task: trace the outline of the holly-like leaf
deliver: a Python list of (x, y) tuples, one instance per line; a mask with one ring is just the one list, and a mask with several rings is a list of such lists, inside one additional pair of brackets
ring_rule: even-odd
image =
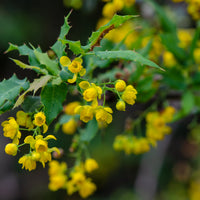
[(38, 51), (35, 48), (34, 53), (35, 55), (40, 64), (45, 66), (48, 71), (49, 72), (53, 75), (57, 75), (59, 72), (59, 68), (58, 63), (54, 60), (52, 60), (49, 58), (47, 53), (42, 53)]
[(45, 76), (43, 76), (38, 79), (36, 79), (31, 83), (29, 88), (21, 95), (19, 97), (16, 102), (14, 106), (14, 108), (17, 107), (23, 103), (25, 96), (28, 92), (34, 91), (34, 95), (36, 93), (39, 88), (40, 90), (40, 88), (45, 86), (47, 83), (52, 77), (53, 76), (47, 75)]
[(95, 51), (94, 54), (100, 58), (103, 59), (112, 59), (114, 60), (119, 59), (131, 61), (138, 63), (142, 65), (146, 65), (157, 68), (162, 70), (164, 70), (155, 63), (145, 58), (141, 55), (134, 51), (128, 50), (122, 50), (120, 51)]
[(59, 40), (64, 44), (68, 44), (69, 46), (69, 48), (75, 55), (84, 54), (85, 52), (84, 48), (82, 47), (80, 41), (76, 41), (66, 40)]
[(3, 80), (0, 84), (0, 105), (3, 109), (4, 106), (4, 110), (5, 112), (5, 107), (4, 105), (8, 102), (13, 102), (14, 99), (19, 95), (21, 91), (25, 90), (29, 87), (29, 83), (26, 78), (22, 80), (19, 80), (15, 74), (11, 77), (11, 78), (7, 80)]
[(112, 19), (105, 25), (99, 28), (97, 31), (93, 32), (89, 39), (89, 43), (88, 45), (83, 48), (85, 48), (89, 49), (91, 51), (93, 50), (95, 46), (99, 46), (100, 44), (100, 42), (107, 33), (111, 30), (118, 27), (123, 23), (126, 21), (135, 17), (138, 17), (134, 15), (128, 15), (124, 16), (114, 15)]
[(39, 67), (35, 66), (31, 66), (24, 63), (16, 59), (12, 59), (11, 57), (11, 60), (15, 62), (18, 66), (24, 69), (30, 69), (36, 71), (38, 73), (44, 74), (48, 74), (48, 71), (45, 69), (43, 69)]
[(85, 129), (81, 131), (80, 140), (84, 141), (85, 142), (89, 142), (94, 138), (98, 131), (98, 125), (96, 120), (94, 119), (90, 121), (89, 121), (86, 128)]
[[(7, 53), (14, 50), (18, 50), (21, 56), (22, 55), (28, 56), (29, 61), (30, 65), (34, 66), (38, 66), (39, 67), (40, 65), (34, 53), (34, 50), (29, 47), (25, 44), (20, 46), (15, 45), (10, 43), (9, 46), (9, 47), (6, 52)], [(36, 48), (37, 51), (41, 52), (41, 49), (40, 48)]]
[(27, 96), (24, 101), (22, 105), (22, 108), (25, 112), (30, 113), (35, 112), (35, 110), (40, 108), (41, 106), (41, 100), (40, 96)]
[(70, 27), (68, 23), (68, 19), (71, 13), (71, 12), (66, 16), (68, 17), (65, 17), (63, 26), (61, 28), (60, 34), (58, 40), (56, 42), (51, 48), (56, 54), (59, 58), (64, 55), (65, 55), (65, 46), (66, 48), (65, 44), (64, 44), (59, 40), (64, 40), (66, 35), (67, 35), (70, 29)]
[(62, 104), (66, 97), (67, 91), (67, 85), (64, 83), (63, 83), (59, 85), (53, 85), (50, 83), (43, 88), (41, 95), (41, 100), (45, 107), (45, 110), (44, 110), (46, 117), (47, 123), (50, 124), (57, 116), (62, 110), (63, 109)]

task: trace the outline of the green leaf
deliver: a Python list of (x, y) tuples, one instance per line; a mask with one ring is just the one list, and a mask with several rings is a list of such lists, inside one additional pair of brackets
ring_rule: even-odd
[(85, 51), (82, 47), (80, 41), (76, 41), (66, 40), (59, 40), (63, 43), (61, 44), (69, 44), (69, 48), (73, 53), (73, 54), (77, 55), (86, 53), (85, 52)]
[(65, 49), (66, 45), (65, 45), (59, 40), (64, 40), (66, 35), (67, 35), (70, 29), (70, 27), (68, 23), (68, 19), (71, 13), (71, 12), (66, 16), (68, 17), (65, 17), (63, 26), (61, 28), (60, 34), (58, 40), (56, 42), (51, 48), (56, 54), (59, 58), (63, 56), (64, 54), (65, 56)]
[(96, 120), (94, 119), (92, 120), (87, 123), (87, 127), (83, 130), (81, 131), (80, 140), (85, 142), (89, 142), (94, 138), (98, 131), (98, 125)]
[(48, 125), (49, 124), (53, 121), (62, 110), (63, 109), (62, 104), (66, 97), (67, 92), (68, 90), (67, 86), (64, 82), (60, 85), (53, 85), (50, 83), (43, 88), (43, 89), (41, 93), (41, 100), (45, 107), (45, 110), (44, 110), (46, 117)]
[(94, 52), (94, 54), (102, 59), (121, 59), (131, 61), (138, 63), (142, 65), (146, 65), (157, 68), (162, 70), (164, 70), (155, 63), (145, 58), (141, 55), (134, 51), (128, 50), (122, 50), (120, 51), (98, 51)]
[[(73, 74), (68, 71), (67, 70), (68, 69), (65, 68), (61, 70), (59, 76), (60, 74), (60, 78), (64, 81), (68, 81), (69, 78), (70, 80), (73, 76)], [(65, 69), (66, 69), (66, 70), (65, 70)]]
[(40, 96), (27, 96), (24, 101), (22, 105), (22, 108), (25, 112), (30, 113), (35, 112), (35, 110), (40, 108), (41, 106), (41, 100)]
[(59, 120), (59, 124), (63, 124), (68, 122), (72, 117), (73, 116), (68, 115), (64, 114), (66, 115), (62, 115)]
[(148, 91), (152, 88), (153, 78), (152, 76), (148, 77), (147, 77), (139, 81), (136, 88), (139, 94), (140, 93), (141, 93), (145, 91)]
[(183, 94), (181, 101), (181, 103), (184, 114), (189, 114), (193, 107), (194, 107), (195, 103), (194, 95), (191, 93), (193, 92), (187, 91)]
[[(10, 43), (9, 46), (8, 50), (5, 52), (7, 53), (14, 50), (18, 50), (21, 56), (22, 55), (28, 56), (29, 62), (31, 66), (38, 66), (38, 68), (40, 64), (39, 63), (34, 53), (34, 50), (30, 48), (25, 44), (20, 46), (15, 45)], [(40, 52), (41, 52), (41, 49), (39, 48), (36, 49)]]
[(38, 79), (36, 79), (31, 83), (29, 88), (21, 95), (19, 97), (16, 102), (14, 106), (14, 108), (17, 107), (23, 103), (25, 95), (29, 92), (34, 91), (34, 95), (36, 93), (39, 88), (40, 90), (40, 88), (45, 86), (47, 83), (52, 77), (53, 76), (47, 75), (45, 76), (43, 76)]
[(99, 46), (100, 44), (100, 42), (107, 33), (111, 30), (118, 27), (123, 23), (126, 21), (135, 17), (138, 17), (134, 15), (128, 15), (124, 16), (114, 15), (112, 19), (105, 25), (99, 28), (97, 31), (93, 32), (89, 39), (88, 46), (87, 44), (84, 48), (92, 51), (95, 46)]
[[(19, 80), (15, 74), (11, 77), (11, 78), (7, 80), (2, 80), (4, 81), (0, 82), (0, 105), (1, 107), (5, 105), (7, 102), (11, 102), (19, 95), (21, 91), (26, 90), (29, 86), (29, 81), (28, 83), (27, 79)], [(5, 107), (4, 108), (5, 110)]]
[(46, 68), (51, 74), (56, 75), (59, 73), (59, 67), (57, 62), (53, 60), (52, 60), (49, 58), (47, 53), (42, 53), (35, 49), (34, 52), (35, 55), (37, 59), (41, 65), (45, 65)]
[(12, 58), (10, 59), (16, 63), (14, 64), (16, 64), (20, 67), (24, 69), (31, 69), (37, 72), (38, 73), (44, 74), (48, 74), (48, 71), (39, 67), (33, 66), (28, 65), (16, 59), (12, 59)]

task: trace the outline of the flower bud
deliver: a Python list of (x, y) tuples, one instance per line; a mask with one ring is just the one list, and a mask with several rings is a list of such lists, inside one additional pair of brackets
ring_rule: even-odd
[(121, 92), (125, 90), (126, 86), (126, 85), (125, 81), (121, 80), (117, 80), (116, 84), (115, 85), (115, 89), (119, 92)]
[(120, 111), (125, 111), (125, 109), (126, 105), (124, 101), (120, 100), (119, 100), (116, 105), (116, 109)]
[(6, 154), (15, 156), (17, 153), (18, 148), (16, 144), (12, 143), (10, 143), (6, 145), (5, 150)]

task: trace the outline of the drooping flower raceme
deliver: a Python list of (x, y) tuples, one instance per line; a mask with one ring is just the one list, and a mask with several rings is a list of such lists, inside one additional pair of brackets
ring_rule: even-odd
[(4, 136), (7, 137), (8, 137), (13, 140), (12, 142), (16, 144), (19, 144), (19, 140), (21, 137), (21, 132), (19, 130), (19, 126), (16, 121), (13, 117), (10, 117), (8, 121), (5, 121), (1, 124), (3, 128)]

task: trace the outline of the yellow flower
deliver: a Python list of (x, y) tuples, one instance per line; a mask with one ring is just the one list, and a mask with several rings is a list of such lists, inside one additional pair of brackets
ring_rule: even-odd
[(19, 159), (18, 163), (22, 164), (22, 169), (25, 168), (25, 169), (30, 171), (36, 169), (36, 161), (32, 159), (32, 158), (31, 154), (27, 154), (23, 156)]
[(33, 124), (31, 118), (29, 114), (24, 112), (25, 111), (18, 111), (16, 115), (16, 119), (17, 123), (21, 126), (23, 126), (29, 129), (33, 129), (34, 125)]
[(70, 175), (72, 176), (72, 181), (73, 183), (78, 185), (85, 181), (86, 177), (85, 176), (82, 172), (74, 172)]
[(79, 57), (74, 59), (71, 63), (71, 61), (67, 56), (63, 56), (60, 58), (60, 62), (62, 66), (67, 67), (68, 67), (68, 70), (74, 74), (73, 78), (72, 79), (68, 79), (69, 84), (70, 83), (74, 83), (76, 81), (78, 74), (81, 76), (83, 76), (86, 72), (85, 68), (83, 68), (82, 64), (83, 60), (80, 58)]
[(126, 86), (126, 84), (124, 80), (117, 80), (115, 84), (115, 89), (119, 92), (123, 92), (125, 90)]
[(178, 39), (180, 40), (179, 45), (181, 48), (187, 48), (190, 44), (192, 40), (192, 37), (191, 30), (185, 29), (179, 29), (178, 32)]
[(75, 109), (75, 113), (78, 114), (80, 114), (80, 120), (86, 123), (91, 120), (93, 119), (94, 111), (93, 107), (88, 105), (84, 105), (86, 106), (79, 106)]
[(131, 85), (128, 85), (125, 89), (125, 90), (122, 95), (122, 99), (127, 103), (131, 105), (133, 105), (135, 102), (137, 92), (135, 88)]
[(65, 188), (67, 180), (67, 177), (65, 173), (67, 169), (67, 166), (65, 162), (60, 163), (57, 161), (51, 161), (49, 164), (49, 171), (48, 169), (49, 178), (50, 182), (48, 186), (50, 190), (55, 191), (61, 188)]
[(88, 179), (84, 181), (81, 185), (79, 191), (79, 193), (82, 198), (86, 198), (92, 194), (93, 194), (96, 189), (96, 185), (93, 183)]
[(77, 123), (73, 118), (71, 119), (67, 122), (62, 125), (62, 130), (65, 134), (69, 134), (70, 135), (75, 133), (77, 128)]
[(48, 144), (47, 140), (52, 139), (56, 140), (55, 136), (51, 135), (49, 135), (46, 137), (44, 139), (42, 135), (37, 135), (34, 140), (33, 136), (28, 136), (25, 138), (24, 143), (30, 144), (30, 147), (36, 151), (36, 153), (39, 153), (40, 155), (40, 157), (38, 161), (42, 163), (43, 167), (45, 167), (45, 163), (49, 161), (51, 161), (52, 155), (51, 157), (51, 152), (55, 151), (59, 153), (60, 153), (59, 149), (55, 147), (49, 148), (48, 149)]
[(43, 126), (43, 133), (46, 133), (48, 129), (48, 126), (46, 124), (46, 117), (43, 112), (40, 112), (34, 115), (34, 121), (33, 122), (35, 125), (40, 127)]
[(68, 115), (75, 115), (75, 108), (80, 105), (80, 102), (76, 101), (69, 103), (64, 107), (64, 112)]
[(116, 109), (120, 111), (125, 111), (126, 104), (125, 103), (123, 100), (119, 100), (116, 105)]
[(10, 117), (8, 121), (5, 121), (1, 124), (3, 128), (4, 136), (7, 137), (8, 137), (13, 140), (13, 143), (18, 144), (19, 144), (19, 140), (21, 137), (21, 132), (19, 130), (19, 126), (16, 121), (13, 117)]
[(67, 181), (66, 185), (67, 193), (69, 195), (71, 195), (78, 190), (78, 189), (75, 184), (74, 184), (72, 180), (68, 181)]
[(87, 102), (93, 101), (92, 105), (95, 107), (98, 105), (97, 98), (100, 99), (101, 99), (102, 91), (102, 89), (98, 86), (97, 86), (93, 83), (90, 84), (88, 81), (83, 81), (79, 83), (80, 88), (81, 88), (84, 90), (83, 94), (83, 98), (87, 101), (89, 101)]
[(40, 127), (40, 126), (44, 125), (46, 121), (46, 117), (43, 112), (40, 112), (34, 115), (34, 123), (35, 125)]
[(176, 65), (176, 60), (174, 56), (171, 52), (167, 51), (164, 51), (163, 56), (163, 64), (167, 67), (172, 67)]
[(129, 7), (133, 5), (135, 2), (135, 0), (124, 0), (124, 2), (125, 6)]
[(101, 124), (101, 123), (110, 124), (112, 121), (112, 117), (111, 113), (113, 113), (112, 109), (110, 107), (106, 107), (98, 106), (95, 111), (95, 116), (97, 121)]
[(117, 11), (121, 10), (124, 6), (124, 1), (122, 0), (113, 0), (113, 4), (115, 8), (116, 12)]
[(116, 12), (116, 10), (112, 2), (110, 2), (106, 4), (105, 5), (102, 10), (102, 15), (107, 18), (112, 18)]
[(17, 154), (17, 150), (18, 150), (17, 144), (12, 143), (8, 143), (5, 148), (5, 150), (6, 154), (15, 156)]
[(90, 158), (86, 160), (85, 163), (85, 170), (89, 173), (96, 169), (98, 169), (98, 167), (99, 167), (97, 162), (93, 159)]

